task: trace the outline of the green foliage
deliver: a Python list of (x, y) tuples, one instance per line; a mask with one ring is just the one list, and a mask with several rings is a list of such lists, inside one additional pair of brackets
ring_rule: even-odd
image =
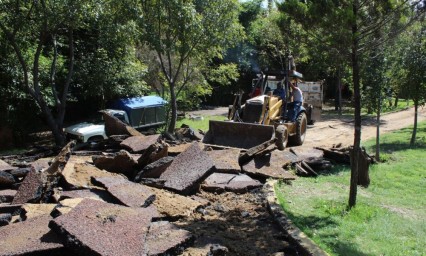
[(122, 56), (118, 58), (114, 58), (109, 56), (105, 48), (99, 47), (92, 52), (89, 52), (80, 57), (77, 62), (76, 73), (74, 81), (74, 85), (71, 89), (74, 97), (80, 101), (84, 101), (92, 99), (98, 99), (100, 108), (106, 101), (117, 98), (143, 95), (149, 91), (148, 87), (143, 79), (147, 69), (145, 65), (136, 59), (134, 53), (133, 49), (129, 48), (127, 52)]
[(158, 90), (165, 92), (167, 87), (170, 99), (171, 117), (168, 130), (173, 131), (177, 116), (177, 100), (181, 93), (192, 98), (193, 93), (185, 91), (191, 84), (197, 88), (204, 83), (199, 79), (213, 58), (222, 59), (226, 48), (236, 44), (244, 35), (242, 27), (238, 22), (238, 13), (239, 5), (237, 0), (202, 1), (198, 0), (191, 1), (173, 0), (141, 0), (140, 5), (140, 17), (137, 21), (141, 32), (140, 40), (141, 44), (145, 45), (156, 54), (157, 70), (161, 73), (158, 85), (163, 88)]
[(386, 67), (385, 58), (381, 50), (372, 51), (369, 57), (364, 62), (362, 69), (362, 82), (364, 86), (364, 90), (362, 92), (362, 97), (363, 107), (367, 108), (367, 112), (370, 114), (374, 112), (378, 113), (382, 111), (383, 104), (385, 97), (391, 97), (391, 89), (392, 88), (388, 87), (387, 79), (385, 79), (385, 73)]
[[(132, 44), (132, 40), (136, 32), (134, 24), (129, 20), (129, 16), (117, 16), (120, 11), (120, 1), (52, 1), (48, 0), (36, 1), (0, 1), (0, 37), (6, 58), (3, 62), (2, 72), (7, 73), (6, 83), (2, 83), (2, 90), (10, 92), (4, 99), (1, 110), (6, 109), (7, 116), (17, 116), (11, 113), (21, 106), (13, 103), (19, 98), (33, 101), (32, 105), (34, 110), (28, 120), (40, 114), (53, 133), (56, 141), (60, 144), (60, 140), (67, 100), (71, 99), (76, 100), (81, 104), (92, 104), (99, 108), (109, 99), (124, 96), (141, 95), (147, 91), (146, 85), (141, 81), (146, 69), (143, 64), (137, 61)], [(16, 122), (19, 130), (35, 126), (28, 126), (19, 116), (20, 121)]]
[(209, 81), (214, 84), (220, 85), (222, 87), (230, 87), (237, 79), (239, 75), (237, 65), (233, 63), (229, 63), (231, 64), (222, 64), (218, 66), (215, 68), (210, 68), (207, 72), (206, 76)]
[(426, 57), (424, 53), (426, 52), (426, 43), (425, 21), (417, 23), (412, 29), (407, 31), (399, 38), (398, 50), (393, 53), (399, 55), (400, 61), (395, 63), (394, 70), (398, 69), (397, 73), (399, 76), (399, 90), (407, 92), (409, 97), (413, 100), (416, 105), (424, 105), (426, 101)]
[(281, 32), (278, 26), (276, 16), (279, 14), (275, 12), (274, 14), (269, 15), (257, 20), (252, 24), (250, 32), (251, 37), (253, 41), (253, 44), (257, 46), (257, 52), (259, 64), (263, 69), (267, 68), (278, 69), (285, 69), (286, 65), (286, 58), (288, 54), (289, 49), (288, 42), (284, 36)]
[[(423, 238), (426, 234), (424, 203), (425, 192), (424, 187), (424, 162), (423, 157), (426, 146), (426, 122), (421, 122), (419, 126), (419, 136), (415, 147), (410, 147), (409, 142), (412, 128), (406, 128), (396, 132), (382, 135), (381, 146), (388, 161), (370, 167), (370, 173), (371, 183), (369, 188), (360, 188), (357, 206), (349, 211), (346, 210), (346, 196), (348, 188), (347, 181), (350, 175), (350, 168), (346, 166), (336, 166), (331, 173), (322, 175), (317, 178), (300, 178), (293, 182), (291, 186), (281, 184), (276, 190), (280, 203), (293, 222), (326, 251), (334, 255), (422, 255), (426, 253), (425, 249), (426, 244)], [(374, 150), (375, 141), (371, 140), (364, 143), (367, 149)]]
[(93, 15), (88, 17), (87, 22), (89, 25), (77, 32), (79, 39), (76, 43), (81, 47), (76, 56), (76, 63), (75, 76), (72, 90), (74, 98), (80, 101), (84, 101), (97, 100), (97, 109), (105, 107), (104, 103), (109, 100), (121, 97), (127, 97), (143, 95), (147, 93), (149, 89), (143, 79), (147, 72), (147, 66), (137, 59), (135, 49), (133, 45), (134, 39), (137, 34), (137, 30), (135, 24), (132, 19), (135, 15), (134, 10), (124, 6), (127, 2), (113, 1), (97, 2)]
[(242, 3), (241, 4), (241, 10), (239, 16), (239, 20), (242, 25), (246, 30), (246, 32), (251, 27), (252, 23), (265, 14), (265, 10), (262, 8), (262, 4), (263, 0), (253, 0), (251, 1), (246, 1)]
[[(352, 35), (351, 36), (352, 6), (345, 1), (307, 1), (306, 4), (300, 1), (290, 0), (278, 5), (280, 11), (286, 14), (289, 20), (294, 21), (288, 25), (295, 24), (302, 27), (299, 29), (304, 36), (302, 41), (307, 44), (307, 53), (305, 58), (307, 58), (306, 69), (313, 74), (307, 74), (314, 77), (326, 71), (328, 74), (335, 75), (338, 70), (342, 71), (346, 70), (346, 66), (349, 65), (350, 47)], [(286, 29), (283, 23), (283, 29)]]

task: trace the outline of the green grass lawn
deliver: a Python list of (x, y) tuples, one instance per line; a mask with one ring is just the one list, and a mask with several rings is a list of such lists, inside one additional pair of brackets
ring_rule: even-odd
[[(383, 102), (382, 107), (381, 115), (382, 114), (383, 114), (395, 112), (407, 109), (414, 106), (414, 102), (412, 100), (400, 99), (397, 106), (392, 105), (391, 107), (389, 104), (389, 100), (387, 99)], [(349, 117), (347, 118), (353, 117), (354, 113), (354, 109), (350, 103), (344, 103), (342, 107), (342, 116), (345, 117)], [(322, 111), (325, 114), (334, 116), (334, 115), (338, 116), (338, 111), (334, 110), (334, 107), (330, 108), (328, 108)], [(375, 113), (369, 114), (367, 113), (367, 109), (363, 107), (361, 110), (361, 115), (364, 116), (373, 116), (377, 115)], [(391, 101), (393, 105), (395, 100), (395, 99), (391, 97)]]
[(203, 120), (193, 120), (186, 118), (182, 119), (177, 121), (177, 123), (176, 128), (181, 127), (182, 124), (185, 124), (189, 126), (194, 129), (198, 129), (202, 130), (206, 132), (209, 128), (209, 120), (214, 120), (223, 121), (227, 119), (227, 117), (219, 115), (215, 115), (213, 116), (202, 116), (203, 118)]
[[(332, 255), (426, 255), (426, 122), (419, 123), (416, 145), (410, 149), (409, 144), (412, 128), (408, 128), (389, 134), (381, 136), (381, 148), (386, 162), (370, 166), (370, 175), (371, 183), (368, 189), (359, 187), (356, 207), (350, 211), (346, 210), (349, 192), (350, 170), (348, 166), (335, 166), (330, 173), (321, 175), (317, 178), (299, 178), (290, 185), (280, 184), (276, 187), (276, 192), (280, 202), (286, 212), (296, 225), (300, 228), (322, 248)], [(364, 145), (369, 152), (373, 152), (374, 141), (367, 141)]]

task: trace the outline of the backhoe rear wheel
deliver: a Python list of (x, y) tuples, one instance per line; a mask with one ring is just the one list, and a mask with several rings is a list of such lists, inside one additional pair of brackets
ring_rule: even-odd
[(298, 115), (296, 122), (296, 133), (295, 135), (290, 137), (290, 141), (293, 146), (298, 146), (302, 145), (305, 139), (307, 127), (307, 118), (305, 113), (303, 112)]
[(275, 132), (276, 141), (275, 143), (277, 147), (279, 150), (283, 150), (286, 148), (288, 141), (288, 132), (287, 128), (283, 125), (280, 125), (276, 127)]

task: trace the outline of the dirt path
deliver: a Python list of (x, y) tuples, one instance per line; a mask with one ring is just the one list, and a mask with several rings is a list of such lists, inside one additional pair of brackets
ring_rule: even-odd
[(210, 107), (207, 109), (192, 111), (188, 112), (189, 115), (195, 115), (208, 116), (221, 115), (226, 116), (228, 113), (228, 107)]
[[(321, 121), (317, 121), (314, 126), (309, 126), (303, 147), (330, 147), (334, 144), (342, 143), (343, 146), (349, 145), (353, 145), (354, 125), (353, 118), (340, 118), (337, 116), (323, 115)], [(408, 126), (412, 125), (414, 121), (414, 108), (410, 108), (406, 110), (387, 114), (382, 116), (380, 131), (381, 134), (401, 129)], [(363, 141), (376, 137), (376, 120), (374, 116), (373, 118), (363, 118), (361, 134)], [(212, 109), (192, 111), (188, 114), (195, 115), (221, 115), (226, 116), (228, 112), (228, 107), (217, 107)], [(426, 107), (424, 107), (419, 109), (418, 122), (426, 120)]]
[[(315, 123), (316, 124), (308, 128), (307, 134), (305, 140), (304, 147), (322, 146), (328, 147), (341, 142), (344, 146), (353, 144), (354, 130), (354, 124), (353, 119), (341, 118), (343, 119), (332, 118), (324, 116), (323, 120)], [(414, 109), (410, 107), (410, 109), (393, 113), (390, 113), (382, 116), (381, 121), (380, 133), (382, 134), (404, 128), (413, 124), (414, 120)], [(376, 118), (364, 118), (362, 121), (362, 125), (361, 136), (363, 141), (376, 137)], [(426, 120), (426, 108), (419, 108), (418, 122)]]

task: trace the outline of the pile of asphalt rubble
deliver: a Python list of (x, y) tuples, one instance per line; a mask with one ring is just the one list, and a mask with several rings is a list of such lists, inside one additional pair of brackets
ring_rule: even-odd
[[(45, 150), (34, 151), (23, 155), (3, 156), (0, 161), (0, 255), (226, 255), (272, 254), (277, 255), (298, 254), (281, 231), (274, 229), (270, 238), (284, 243), (276, 247), (264, 243), (265, 249), (254, 241), (261, 239), (263, 230), (268, 227), (273, 228), (262, 193), (262, 187), (268, 178), (292, 181), (298, 175), (315, 175), (331, 167), (330, 161), (324, 159), (324, 151), (317, 149), (295, 149), (282, 151), (271, 149), (242, 166), (238, 165), (239, 149), (215, 149), (201, 143), (202, 134), (188, 127), (180, 128), (173, 134), (163, 134), (143, 135), (110, 116), (106, 117), (106, 131), (109, 139), (97, 150), (80, 147), (73, 142), (68, 143), (59, 153)], [(216, 220), (231, 219), (236, 221), (235, 226), (222, 223), (207, 224), (214, 216)], [(246, 240), (254, 245), (234, 247), (237, 239)], [(239, 236), (239, 231), (244, 232), (253, 223), (250, 235)], [(216, 200), (221, 196), (227, 198), (229, 204)], [(257, 216), (251, 223), (243, 221), (251, 216)], [(211, 226), (215, 228), (213, 234), (209, 234)], [(260, 249), (255, 251), (250, 246)]]

